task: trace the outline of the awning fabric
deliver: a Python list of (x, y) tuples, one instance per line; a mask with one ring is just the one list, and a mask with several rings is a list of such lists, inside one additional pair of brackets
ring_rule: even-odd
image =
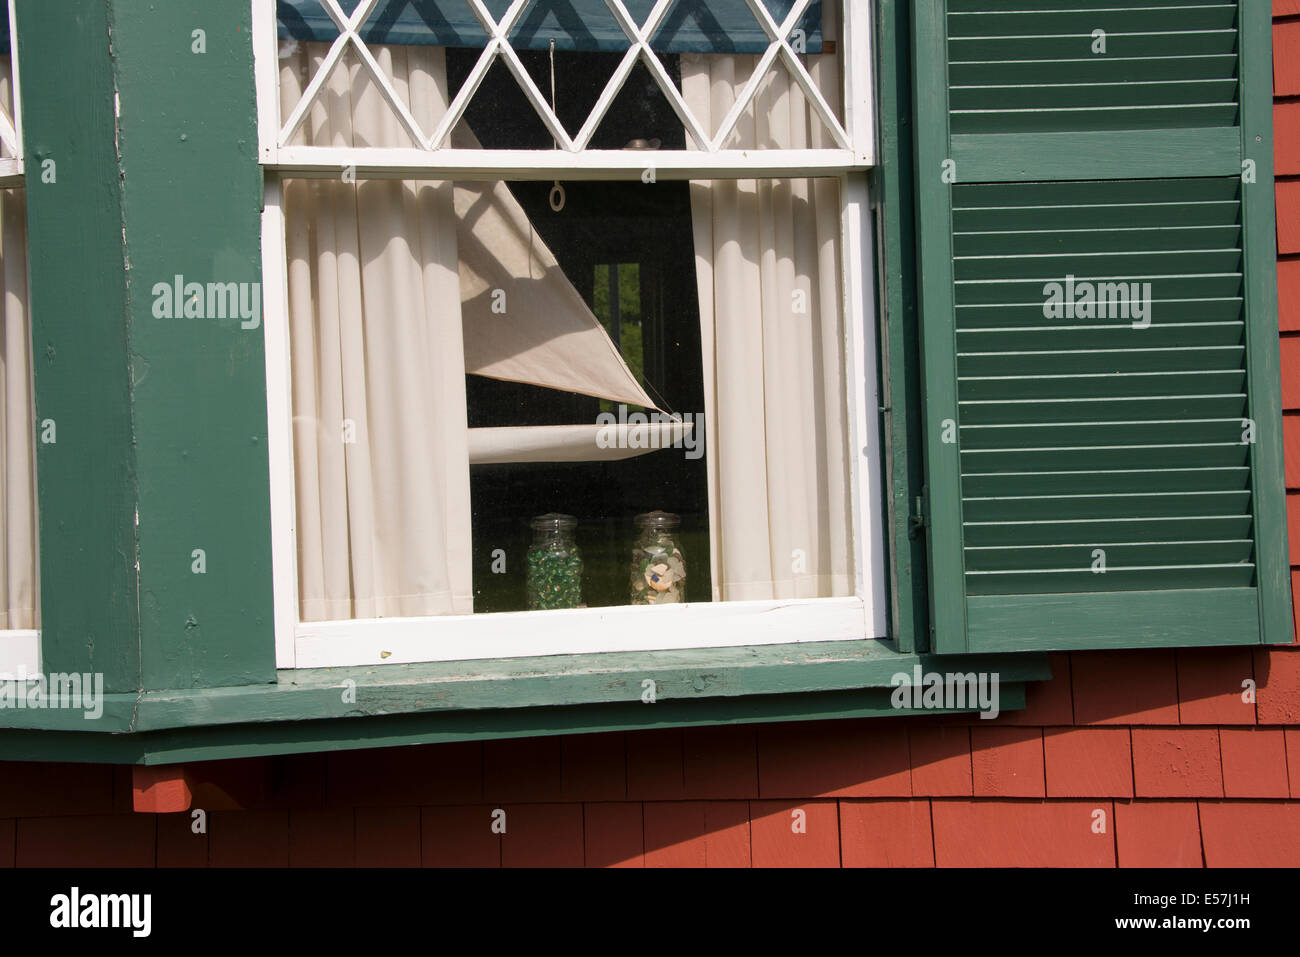
[[(657, 52), (758, 54), (766, 50), (770, 41), (744, 0), (677, 0), (650, 44)], [(465, 0), (381, 0), (359, 33), (365, 42), (456, 47), (484, 47), (487, 37)], [(552, 39), (559, 51), (625, 51), (630, 44), (603, 0), (534, 0), (512, 33), (511, 42), (516, 49), (548, 49)], [(329, 43), (337, 37), (338, 30), (319, 0), (277, 0), (280, 38)], [(801, 24), (808, 54), (821, 53), (821, 0), (813, 0)], [(642, 24), (653, 6), (653, 0), (624, 0), (629, 14)], [(763, 0), (778, 25), (793, 7), (793, 0)], [(509, 6), (509, 0), (484, 0), (490, 13), (499, 18)], [(340, 7), (350, 15), (359, 0), (341, 0)]]

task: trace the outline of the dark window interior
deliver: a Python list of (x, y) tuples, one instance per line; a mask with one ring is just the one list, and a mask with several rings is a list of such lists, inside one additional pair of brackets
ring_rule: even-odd
[[(672, 412), (699, 412), (703, 407), (703, 374), (688, 184), (681, 182), (565, 182), (566, 202), (562, 212), (551, 211), (549, 182), (510, 182), (509, 187), (573, 284), (602, 321), (651, 396)], [(530, 541), (529, 519), (545, 512), (566, 512), (580, 519), (576, 538), (585, 558), (584, 599), (589, 607), (626, 604), (634, 515), (657, 508), (677, 513), (683, 519), (678, 541), (686, 557), (688, 598), (696, 602), (710, 599), (706, 470), (704, 458), (688, 459), (684, 449), (665, 449), (616, 462), (474, 466), (471, 471), (476, 612), (522, 610), (524, 602), (524, 557)], [(614, 405), (596, 398), (466, 375), (470, 427), (594, 423), (601, 411), (618, 411)], [(510, 73), (493, 69), (469, 107), (465, 119), (485, 148), (552, 148), (551, 141)], [(632, 139), (660, 139), (664, 148), (684, 148), (681, 125), (647, 71), (634, 72), (597, 135), (593, 148), (621, 148)], [(576, 132), (619, 58), (611, 53), (555, 53), (558, 114), (570, 132)], [(447, 50), (449, 85), (457, 89), (477, 57), (477, 50)], [(520, 54), (540, 88), (550, 94), (550, 60), (545, 52)], [(505, 574), (492, 573), (493, 553), (498, 548), (507, 554)], [(618, 271), (617, 327), (610, 292), (611, 266)], [(677, 80), (677, 57), (664, 57), (669, 73)]]

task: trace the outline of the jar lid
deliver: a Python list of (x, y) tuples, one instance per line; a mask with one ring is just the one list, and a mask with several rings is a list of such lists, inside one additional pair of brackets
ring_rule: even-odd
[(531, 528), (536, 531), (569, 530), (576, 528), (577, 520), (574, 516), (560, 513), (548, 513), (532, 519), (530, 523)]
[(677, 527), (680, 523), (679, 515), (658, 510), (636, 515), (635, 522), (638, 527), (649, 529), (669, 529)]

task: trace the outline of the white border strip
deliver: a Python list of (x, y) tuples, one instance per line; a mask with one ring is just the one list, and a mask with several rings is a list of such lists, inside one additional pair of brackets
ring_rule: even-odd
[(262, 219), (262, 258), (263, 316), (266, 368), (274, 625), (277, 668), (295, 668), (295, 634), (298, 618), (292, 410), (287, 261), (282, 190), (279, 178), (272, 174), (266, 178)]
[(302, 623), (298, 626), (297, 667), (311, 668), (610, 652), (669, 650), (863, 639), (863, 601), (851, 598), (680, 604), (653, 607), (631, 606), (419, 618)]
[(41, 674), (40, 632), (36, 630), (0, 630), (0, 681), (15, 680), (17, 674), (20, 670), (29, 678)]

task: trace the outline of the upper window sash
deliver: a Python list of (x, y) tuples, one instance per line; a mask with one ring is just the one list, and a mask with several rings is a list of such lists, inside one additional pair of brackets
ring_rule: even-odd
[[(631, 44), (580, 131), (571, 137), (524, 67), (508, 37), (533, 0), (514, 0), (498, 22), (480, 0), (465, 0), (489, 38), (472, 71), (434, 130), (422, 130), (362, 39), (361, 31), (381, 0), (361, 0), (349, 16), (336, 0), (318, 0), (339, 31), (320, 67), (288, 115), (281, 115), (276, 0), (252, 0), (260, 162), (293, 177), (334, 177), (347, 168), (361, 178), (549, 179), (566, 172), (587, 179), (641, 179), (650, 168), (656, 178), (673, 179), (831, 176), (872, 167), (875, 158), (873, 89), (871, 79), (871, 3), (842, 2), (840, 59), (844, 91), (843, 124), (830, 108), (791, 44), (791, 35), (813, 0), (796, 0), (781, 22), (775, 21), (762, 0), (744, 0), (770, 41), (734, 105), (712, 136), (700, 125), (649, 44), (675, 0), (657, 0), (644, 23), (637, 24), (622, 0), (603, 0)], [(416, 146), (406, 148), (297, 146), (290, 141), (349, 45)], [(506, 64), (558, 146), (553, 150), (457, 149), (444, 144), (497, 57)], [(723, 146), (779, 58), (826, 130), (833, 147), (790, 150), (727, 149)], [(682, 122), (690, 149), (645, 152), (588, 149), (590, 141), (637, 62), (644, 63)]]

